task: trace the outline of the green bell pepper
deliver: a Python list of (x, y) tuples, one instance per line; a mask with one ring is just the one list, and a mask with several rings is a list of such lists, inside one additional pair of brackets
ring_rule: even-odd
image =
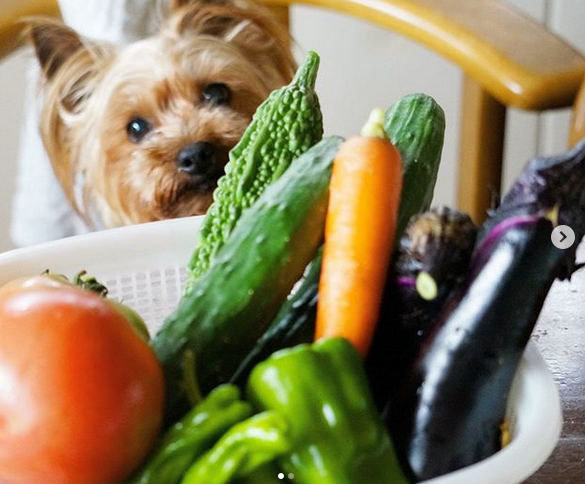
[(234, 481), (234, 484), (294, 484), (294, 481), (291, 481), (286, 478), (282, 478), (278, 477), (282, 472), (273, 461), (272, 462), (256, 470), (247, 476), (238, 479)]
[(136, 476), (131, 480), (129, 484), (178, 484), (191, 465), (209, 449), (231, 428), (236, 424), (250, 417), (253, 412), (250, 404), (240, 400), (240, 393), (237, 387), (230, 385), (224, 385), (217, 388), (209, 394), (207, 398), (190, 411), (187, 415), (168, 430), (154, 454)]
[(287, 419), (290, 427), (293, 444), (292, 450), (277, 460), (285, 472), (294, 474), (294, 482), (298, 484), (404, 484), (408, 482), (399, 466), (391, 440), (376, 409), (368, 387), (366, 377), (358, 353), (346, 339), (333, 338), (320, 341), (312, 345), (303, 345), (277, 352), (266, 361), (256, 366), (249, 379), (247, 389), (249, 398), (259, 409), (275, 411)]
[[(286, 420), (275, 412), (265, 412), (254, 416), (236, 425), (225, 434), (210, 451), (193, 464), (184, 477), (181, 484), (224, 484), (231, 482), (233, 478), (245, 476), (258, 469), (290, 450), (291, 445), (287, 435), (288, 427)], [(277, 475), (275, 471), (271, 481), (275, 480)]]

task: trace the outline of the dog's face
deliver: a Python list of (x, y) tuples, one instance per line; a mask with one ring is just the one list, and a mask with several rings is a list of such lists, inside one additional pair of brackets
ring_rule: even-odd
[(261, 10), (236, 6), (228, 1), (175, 2), (170, 20), (157, 36), (121, 48), (85, 43), (72, 31), (60, 25), (39, 23), (32, 28), (32, 35), (47, 82), (46, 98), (42, 119), (43, 138), (57, 175), (71, 200), (88, 221), (96, 214), (107, 227), (204, 213), (212, 201), (212, 193), (228, 159), (228, 153), (241, 137), (257, 107), (271, 91), (289, 81), (294, 69), (294, 63), (287, 48), (286, 34)]

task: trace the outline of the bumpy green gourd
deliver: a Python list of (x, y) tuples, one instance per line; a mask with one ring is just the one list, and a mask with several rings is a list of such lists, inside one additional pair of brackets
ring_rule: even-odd
[(218, 186), (214, 193), (214, 201), (208, 211), (200, 233), (198, 246), (194, 252), (189, 265), (190, 280), (188, 286), (207, 270), (213, 257), (232, 231), (242, 212), (253, 204), (268, 185), (280, 177), (290, 165), (291, 161), (299, 156), (320, 140), (323, 134), (322, 115), (318, 98), (314, 90), (319, 63), (319, 56), (311, 51), (307, 58), (296, 74), (291, 84), (273, 92), (258, 109), (242, 138), (230, 153), (224, 176), (218, 182)]

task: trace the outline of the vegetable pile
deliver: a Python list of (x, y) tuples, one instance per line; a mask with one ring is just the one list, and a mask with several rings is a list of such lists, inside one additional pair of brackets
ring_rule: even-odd
[(585, 234), (585, 142), (563, 156), (533, 159), (487, 221), (478, 228), (466, 214), (444, 207), (430, 209), (446, 130), (444, 114), (437, 102), (423, 94), (406, 95), (386, 111), (374, 110), (360, 134), (345, 141), (337, 136), (322, 137), (322, 117), (314, 88), (320, 58), (311, 52), (292, 83), (269, 96), (230, 156), (189, 265), (189, 282), (181, 301), (151, 342), (141, 318), (129, 308), (108, 299), (105, 288), (84, 273), (71, 283), (58, 276), (45, 275), (11, 283), (0, 290), (0, 481), (4, 484), (275, 484), (282, 481), (304, 484), (405, 484), (427, 480), (469, 466), (498, 452), (505, 442), (506, 403), (512, 380), (553, 280), (569, 278), (577, 268), (574, 248), (560, 250), (549, 239), (555, 225), (571, 225), (579, 241)]

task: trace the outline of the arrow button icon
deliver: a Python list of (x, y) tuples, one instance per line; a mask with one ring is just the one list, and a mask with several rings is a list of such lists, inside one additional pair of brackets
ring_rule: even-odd
[(575, 240), (575, 234), (571, 227), (564, 225), (560, 225), (553, 230), (551, 234), (551, 241), (557, 248), (562, 249), (568, 249), (574, 244)]

